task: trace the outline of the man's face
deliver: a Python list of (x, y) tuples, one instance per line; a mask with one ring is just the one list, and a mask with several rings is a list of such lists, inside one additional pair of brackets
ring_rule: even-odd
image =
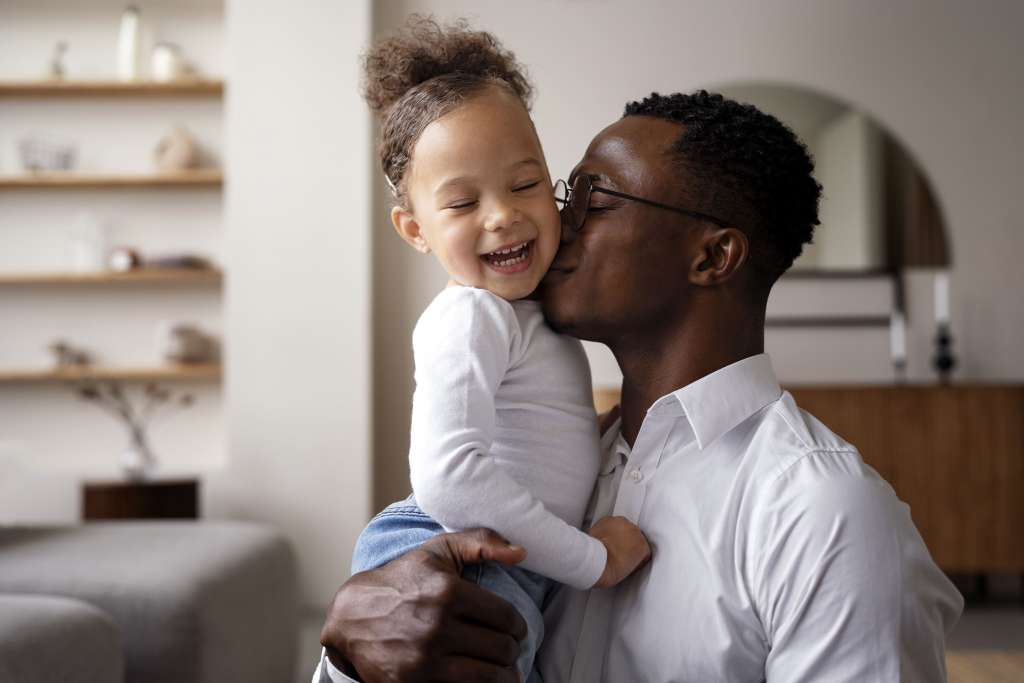
[[(574, 234), (570, 228), (563, 228), (563, 242), (542, 287), (544, 310), (548, 320), (557, 330), (585, 339), (608, 342), (655, 327), (687, 305), (687, 276), (697, 244), (693, 221), (668, 211), (601, 193), (593, 193), (582, 230)], [(591, 175), (594, 185), (670, 204), (685, 205), (692, 203), (681, 186), (681, 176), (667, 151), (683, 130), (679, 124), (651, 117), (631, 116), (614, 123), (596, 136), (570, 178), (570, 183), (579, 174)]]

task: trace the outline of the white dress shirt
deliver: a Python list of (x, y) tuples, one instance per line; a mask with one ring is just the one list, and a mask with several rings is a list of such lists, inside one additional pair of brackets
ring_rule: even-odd
[[(642, 527), (653, 548), (652, 562), (615, 588), (582, 591), (562, 587), (546, 612), (547, 630), (538, 661), (545, 683), (665, 683), (845, 683), (935, 683), (945, 680), (944, 642), (962, 610), (963, 599), (933, 561), (911, 521), (910, 511), (856, 451), (782, 392), (766, 354), (732, 364), (658, 400), (648, 411), (632, 450), (614, 425), (602, 440), (605, 458), (584, 524), (609, 514), (624, 515)], [(327, 663), (325, 671), (333, 681), (348, 681)]]
[(652, 543), (652, 562), (614, 589), (579, 591), (563, 587), (546, 613), (547, 633), (538, 660), (545, 683), (693, 682), (935, 682), (945, 680), (944, 641), (962, 611), (962, 597), (933, 562), (911, 519), (909, 509), (851, 447), (812, 416), (800, 410), (790, 395), (781, 391), (767, 355), (757, 355), (728, 366), (658, 400), (648, 411), (632, 450), (614, 427), (604, 437), (605, 459), (586, 520), (621, 514), (638, 524)]

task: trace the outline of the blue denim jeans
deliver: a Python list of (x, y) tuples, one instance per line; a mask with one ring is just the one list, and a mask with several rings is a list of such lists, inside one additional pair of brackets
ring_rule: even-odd
[[(528, 635), (521, 644), (521, 653), (516, 665), (523, 681), (529, 683), (543, 683), (533, 665), (536, 654), (544, 635), (543, 606), (557, 585), (554, 581), (522, 568), (505, 566), (497, 563), (486, 562), (465, 567), (463, 576), (511, 603), (521, 614), (528, 626)], [(411, 494), (407, 499), (391, 504), (377, 515), (362, 532), (355, 547), (352, 563), (352, 573), (379, 567), (415, 548), (444, 529), (418, 507), (414, 498)]]

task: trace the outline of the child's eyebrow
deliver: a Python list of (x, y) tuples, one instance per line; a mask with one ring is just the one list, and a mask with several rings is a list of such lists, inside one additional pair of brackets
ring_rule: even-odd
[(543, 164), (536, 157), (530, 157), (514, 163), (509, 166), (509, 170), (517, 170), (524, 166), (530, 165), (543, 166)]
[(434, 193), (436, 195), (451, 187), (470, 182), (472, 178), (468, 176), (461, 176), (457, 177), (449, 178), (442, 182), (435, 188)]
[[(434, 190), (434, 195), (438, 194), (451, 187), (470, 182), (474, 179), (469, 176), (459, 176), (446, 179), (439, 184)], [(514, 171), (526, 166), (535, 166), (543, 168), (542, 162), (534, 157), (529, 157), (516, 162), (510, 165), (507, 170)]]

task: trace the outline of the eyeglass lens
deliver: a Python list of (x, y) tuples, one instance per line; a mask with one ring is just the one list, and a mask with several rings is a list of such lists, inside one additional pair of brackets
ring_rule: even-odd
[(580, 175), (575, 180), (571, 188), (563, 181), (557, 181), (555, 188), (555, 197), (563, 206), (562, 211), (568, 223), (574, 231), (579, 231), (584, 223), (590, 199), (592, 184), (590, 177), (585, 175)]

